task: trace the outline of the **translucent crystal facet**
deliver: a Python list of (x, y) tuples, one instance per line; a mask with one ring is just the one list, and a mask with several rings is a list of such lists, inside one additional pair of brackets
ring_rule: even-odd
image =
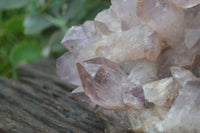
[(198, 53), (196, 54), (200, 54), (200, 28), (196, 28), (198, 29), (186, 29), (185, 32), (185, 42), (188, 49), (193, 50), (191, 51)]
[(132, 60), (141, 59), (145, 57), (144, 48), (145, 50), (144, 41), (145, 37), (150, 31), (150, 29), (148, 27), (140, 25), (141, 26), (137, 26), (129, 30), (124, 32), (120, 32), (113, 34), (108, 37), (105, 37), (105, 40), (101, 43), (103, 44), (101, 47), (97, 48), (96, 53), (97, 56), (101, 56), (106, 57), (111, 60), (119, 63), (128, 60)]
[(152, 29), (156, 31), (164, 37), (171, 46), (177, 45), (177, 41), (178, 43), (181, 39), (183, 32), (183, 16), (181, 10), (180, 12), (178, 8), (175, 8), (170, 0), (138, 0), (137, 7), (137, 14), (141, 21), (145, 24), (149, 25)]
[(159, 55), (162, 49), (161, 43), (161, 39), (160, 35), (155, 32), (151, 33), (151, 34), (146, 36), (145, 41), (145, 53), (146, 59), (151, 61), (155, 61)]
[(197, 78), (192, 72), (183, 68), (178, 67), (174, 66), (172, 67), (171, 68), (171, 72), (174, 79), (182, 86), (183, 86), (189, 81)]
[(57, 73), (60, 78), (64, 81), (75, 85), (81, 85), (81, 83), (80, 79), (78, 75), (78, 72), (76, 66), (74, 57), (72, 53), (65, 53), (65, 54), (58, 58), (57, 61)]
[(157, 79), (157, 75), (156, 67), (155, 63), (149, 61), (143, 60), (138, 60), (140, 61), (136, 61), (134, 67), (133, 67), (131, 72), (123, 85), (123, 101), (125, 104), (134, 108), (140, 109), (143, 108), (145, 100), (144, 96), (143, 89), (142, 85), (149, 82), (153, 81)]
[(122, 26), (123, 29), (126, 30), (139, 24), (140, 23), (137, 18), (136, 11), (137, 0), (111, 0), (112, 5), (111, 8), (112, 9), (116, 12), (117, 16), (121, 19), (123, 23)]
[(146, 109), (138, 111), (129, 110), (127, 113), (127, 114), (129, 118), (130, 124), (131, 122), (131, 127), (133, 130), (134, 131), (140, 133), (140, 132), (151, 133), (157, 133), (157, 130), (155, 126), (157, 124), (165, 118), (166, 114), (167, 113), (169, 109), (167, 108), (160, 108), (156, 107), (153, 109)]
[(171, 78), (160, 79), (162, 80), (151, 82), (152, 83), (148, 83), (143, 86), (144, 92), (145, 97), (148, 101), (160, 106), (163, 106), (167, 104), (171, 104), (173, 100), (176, 96), (179, 88), (180, 88), (179, 84), (174, 81), (173, 78), (169, 77)]
[(98, 33), (103, 34), (109, 34), (115, 32), (120, 32), (121, 30), (121, 20), (116, 16), (115, 12), (111, 9), (106, 9), (108, 10), (105, 10), (99, 13), (94, 20), (95, 26), (96, 29)]
[(73, 51), (77, 49), (83, 45), (88, 44), (86, 43), (91, 37), (95, 36), (96, 32), (94, 27), (94, 23), (91, 21), (87, 21), (81, 26), (74, 26), (69, 29), (65, 35), (62, 41), (62, 44), (71, 51)]
[[(123, 107), (123, 105), (121, 95), (121, 85), (124, 80), (127, 76), (125, 72), (116, 64), (104, 58), (98, 57), (100, 58), (97, 58), (78, 63), (77, 62), (77, 66), (82, 84), (84, 90), (87, 96), (96, 104), (102, 106), (106, 108), (118, 108)], [(95, 75), (93, 72), (94, 69), (97, 70)], [(89, 69), (86, 67), (90, 67)], [(93, 67), (95, 68), (90, 68)]]

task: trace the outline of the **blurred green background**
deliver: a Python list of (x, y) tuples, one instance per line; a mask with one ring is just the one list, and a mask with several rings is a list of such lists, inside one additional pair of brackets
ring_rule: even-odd
[(110, 3), (109, 0), (0, 0), (0, 75), (2, 76), (15, 78), (16, 76), (15, 68), (20, 64), (29, 63), (36, 60), (41, 60), (47, 58), (55, 58), (59, 56), (67, 50), (60, 43), (67, 29), (73, 25), (77, 25), (81, 24), (86, 20), (93, 20), (97, 13), (104, 9), (109, 7)]

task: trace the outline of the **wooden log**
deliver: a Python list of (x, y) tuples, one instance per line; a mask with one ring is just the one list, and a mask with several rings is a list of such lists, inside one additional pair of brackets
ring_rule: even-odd
[(74, 100), (73, 99), (70, 94), (70, 91), (73, 90), (74, 86), (67, 84), (59, 79), (56, 75), (55, 68), (55, 60), (46, 60), (48, 61), (33, 63), (35, 64), (24, 65), (18, 68), (19, 78), (15, 80), (0, 77), (0, 133), (104, 133), (104, 125), (102, 121), (95, 115), (93, 111), (89, 110)]

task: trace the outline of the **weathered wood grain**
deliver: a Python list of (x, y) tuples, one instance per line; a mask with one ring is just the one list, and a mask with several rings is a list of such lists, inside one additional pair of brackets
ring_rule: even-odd
[(19, 78), (15, 80), (0, 77), (0, 133), (103, 133), (104, 129), (104, 126), (101, 120), (91, 111), (87, 109), (82, 105), (75, 101), (71, 96), (69, 92), (73, 90), (74, 86), (67, 84), (59, 79), (56, 75), (55, 68), (55, 60), (46, 60), (48, 61), (39, 62), (32, 64), (20, 66), (17, 70), (19, 74)]

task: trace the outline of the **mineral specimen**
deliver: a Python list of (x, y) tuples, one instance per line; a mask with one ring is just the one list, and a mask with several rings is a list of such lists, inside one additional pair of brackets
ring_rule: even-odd
[(63, 45), (71, 52), (66, 53), (57, 60), (57, 68), (58, 76), (66, 82), (78, 86), (72, 93), (72, 97), (90, 109), (94, 110), (106, 123), (105, 133), (123, 133), (132, 131), (138, 133), (196, 133), (200, 132), (200, 73), (200, 0), (111, 0), (112, 5), (107, 9), (101, 12), (95, 17), (94, 21), (86, 21), (82, 26), (74, 26), (68, 30), (62, 41)]

